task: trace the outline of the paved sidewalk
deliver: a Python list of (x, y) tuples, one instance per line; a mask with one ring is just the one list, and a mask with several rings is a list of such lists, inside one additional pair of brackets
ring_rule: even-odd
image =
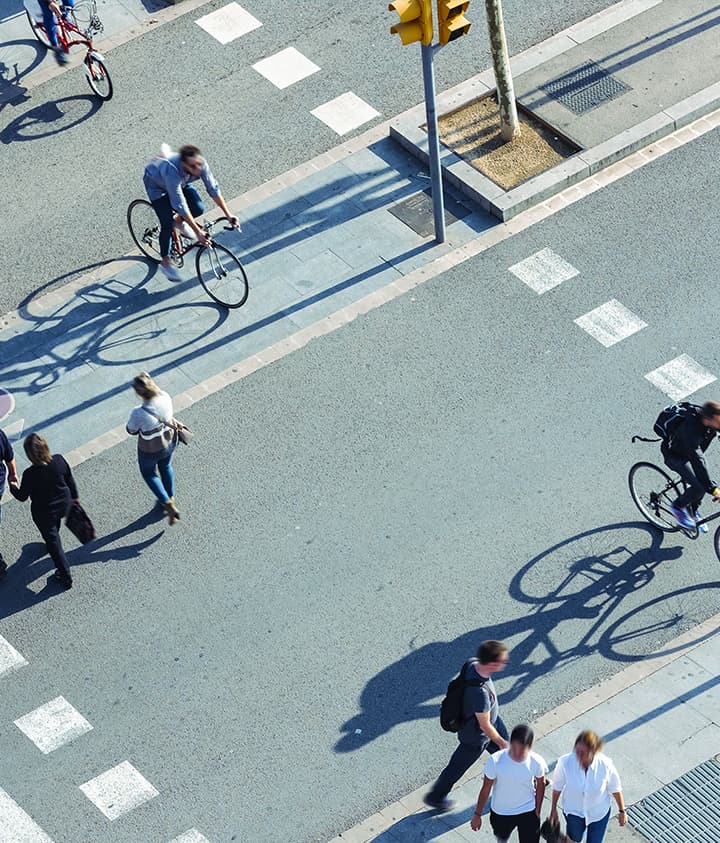
[[(720, 614), (668, 644), (658, 655), (634, 665), (547, 714), (533, 725), (536, 733), (536, 749), (552, 767), (558, 756), (571, 751), (575, 737), (582, 729), (593, 729), (605, 737), (605, 750), (619, 768), (630, 821), (624, 829), (612, 818), (606, 839), (607, 843), (642, 841), (653, 843), (709, 843), (718, 840), (717, 796), (720, 791), (720, 764), (713, 765), (714, 777), (706, 785), (709, 807), (703, 812), (689, 794), (702, 795), (696, 781), (688, 785), (684, 801), (666, 797), (660, 801), (674, 810), (658, 810), (647, 798), (666, 785), (720, 755)], [(442, 816), (429, 811), (421, 801), (431, 782), (335, 838), (331, 843), (407, 843), (430, 840), (445, 843), (494, 841), (487, 819), (477, 834), (468, 826), (482, 781), (482, 762), (478, 763), (451, 794), (458, 804), (454, 810)], [(449, 735), (448, 758), (453, 746)]]

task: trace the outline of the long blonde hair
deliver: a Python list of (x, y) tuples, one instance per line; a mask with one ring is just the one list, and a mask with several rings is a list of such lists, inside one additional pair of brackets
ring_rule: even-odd
[(47, 441), (40, 435), (36, 433), (30, 433), (24, 440), (23, 444), (26, 455), (32, 464), (36, 466), (42, 466), (51, 463), (52, 456)]
[(161, 390), (153, 380), (148, 372), (142, 372), (133, 379), (133, 387), (135, 391), (143, 400), (150, 401), (162, 392)]

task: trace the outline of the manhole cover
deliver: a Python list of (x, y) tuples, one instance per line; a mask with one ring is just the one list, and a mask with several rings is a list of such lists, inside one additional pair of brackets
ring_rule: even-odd
[(629, 824), (653, 843), (720, 843), (720, 763), (716, 760), (710, 760), (700, 765), (639, 802), (628, 809)]
[(617, 98), (632, 89), (594, 62), (588, 62), (563, 75), (540, 86), (541, 90), (558, 101), (575, 114), (583, 114), (597, 107), (610, 100)]
[[(426, 190), (413, 195), (388, 209), (391, 213), (415, 231), (418, 235), (425, 237), (434, 233), (433, 211), (432, 200), (430, 191)], [(450, 197), (444, 196), (445, 222), (447, 226), (463, 218), (471, 213), (470, 209)]]

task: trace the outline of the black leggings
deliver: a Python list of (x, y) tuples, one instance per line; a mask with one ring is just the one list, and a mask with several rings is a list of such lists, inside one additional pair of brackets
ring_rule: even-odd
[(55, 510), (38, 513), (33, 513), (33, 519), (40, 532), (42, 537), (45, 542), (48, 552), (54, 563), (58, 574), (65, 579), (71, 579), (70, 568), (60, 539), (59, 530), (62, 518), (66, 515), (66, 510), (60, 511)]
[(679, 507), (685, 507), (689, 505), (694, 509), (700, 504), (706, 492), (705, 488), (700, 482), (697, 477), (697, 470), (693, 459), (667, 453), (663, 453), (665, 463), (669, 468), (677, 473), (685, 482), (687, 486), (686, 490), (675, 500), (675, 505)]

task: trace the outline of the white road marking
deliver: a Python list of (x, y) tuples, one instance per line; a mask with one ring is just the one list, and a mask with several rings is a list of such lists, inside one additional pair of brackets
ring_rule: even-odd
[(339, 135), (343, 135), (351, 131), (378, 116), (379, 112), (355, 94), (351, 92), (347, 92), (319, 106), (311, 111), (313, 115), (331, 128)]
[(234, 1), (225, 6), (196, 20), (196, 24), (222, 44), (226, 44), (262, 26), (261, 22)]
[(60, 696), (14, 721), (16, 725), (45, 755), (91, 730), (92, 726), (63, 696)]
[(108, 819), (114, 820), (160, 794), (127, 760), (78, 787)]
[(279, 89), (283, 89), (319, 71), (321, 68), (293, 47), (289, 47), (254, 64), (252, 68), (263, 76)]
[(688, 355), (683, 354), (645, 375), (646, 379), (675, 401), (682, 400), (694, 392), (715, 381), (716, 377)]
[(10, 672), (28, 664), (27, 660), (4, 638), (0, 635), (0, 677)]
[(4, 790), (0, 789), (0, 839), (6, 843), (54, 843), (51, 839), (33, 820)]
[(509, 271), (517, 277), (538, 294), (544, 293), (569, 279), (578, 275), (579, 271), (548, 247), (509, 267)]
[(170, 843), (210, 843), (210, 841), (196, 829), (193, 828), (174, 838)]
[(613, 299), (574, 320), (576, 324), (604, 346), (609, 347), (628, 337), (644, 328), (647, 324), (617, 300)]

